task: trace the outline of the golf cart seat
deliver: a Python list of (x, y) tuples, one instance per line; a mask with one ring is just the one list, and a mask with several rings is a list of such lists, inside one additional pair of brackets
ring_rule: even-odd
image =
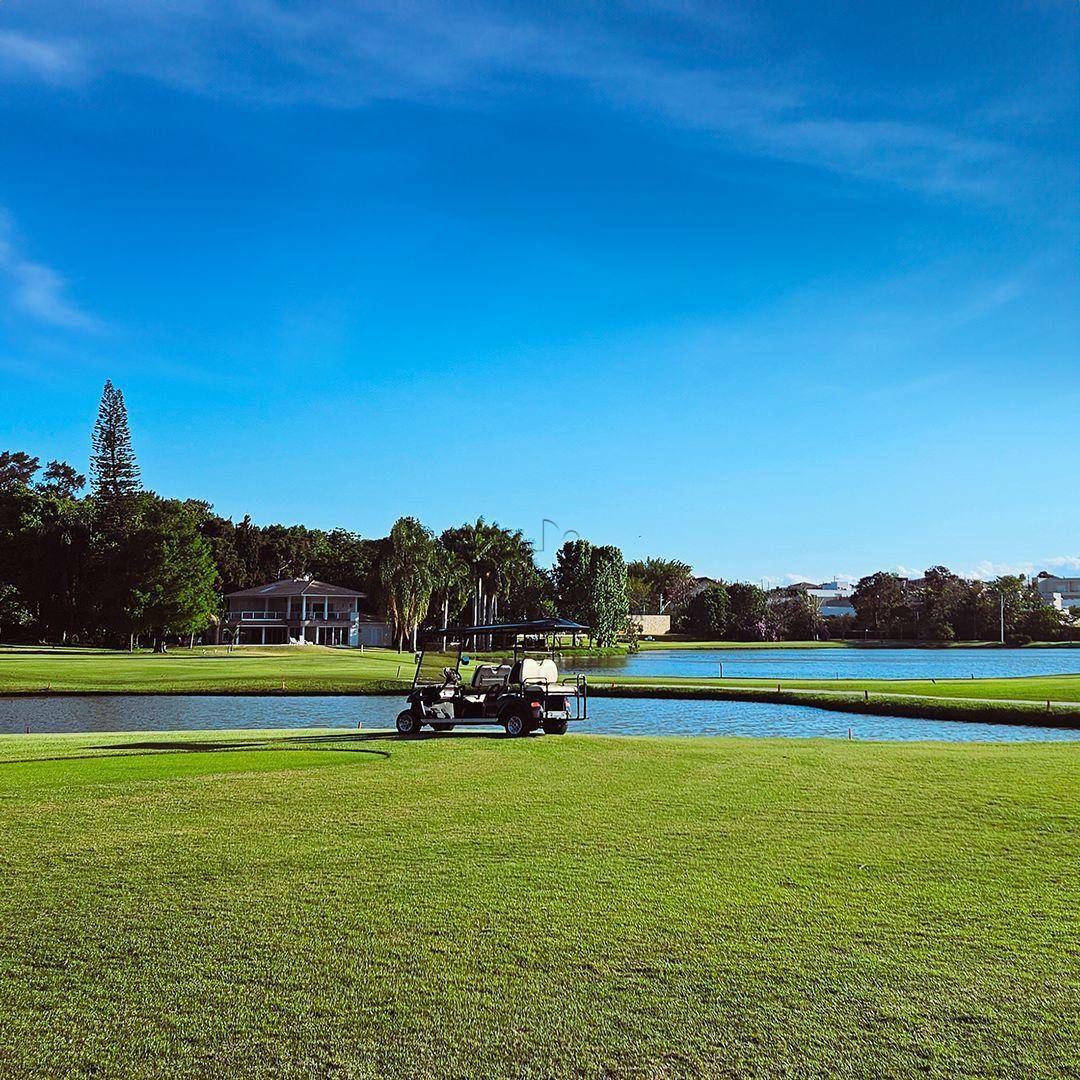
[(577, 687), (573, 685), (559, 685), (559, 673), (555, 660), (548, 658), (540, 661), (526, 657), (516, 662), (510, 677), (510, 683), (519, 683), (523, 686), (539, 686), (550, 692), (572, 695), (577, 693)]
[(511, 670), (509, 665), (500, 665), (482, 664), (475, 669), (471, 683), (472, 689), (484, 692), (505, 687), (509, 679)]
[(539, 662), (538, 667), (537, 680), (547, 685), (557, 684), (559, 680), (559, 674), (557, 666), (554, 660), (550, 658), (546, 658)]

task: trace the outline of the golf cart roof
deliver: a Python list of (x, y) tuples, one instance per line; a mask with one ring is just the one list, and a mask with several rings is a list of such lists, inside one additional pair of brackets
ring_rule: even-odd
[(492, 624), (458, 627), (446, 627), (430, 631), (433, 635), (461, 635), (507, 633), (521, 634), (570, 633), (587, 632), (589, 627), (567, 619), (555, 617), (514, 623)]

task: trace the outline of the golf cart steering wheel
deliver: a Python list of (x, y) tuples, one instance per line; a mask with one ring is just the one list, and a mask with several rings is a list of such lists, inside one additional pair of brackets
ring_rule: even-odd
[(447, 666), (444, 670), (444, 676), (446, 684), (457, 685), (461, 683), (461, 678), (459, 672), (455, 669)]

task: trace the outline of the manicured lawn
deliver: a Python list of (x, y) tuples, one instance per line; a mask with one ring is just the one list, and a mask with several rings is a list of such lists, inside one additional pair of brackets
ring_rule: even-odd
[[(176, 649), (164, 655), (83, 649), (0, 648), (0, 694), (45, 693), (283, 693), (292, 694), (396, 692), (410, 684), (414, 670), (413, 654), (377, 649), (358, 651), (311, 646), (303, 648)], [(787, 700), (836, 708), (857, 705), (858, 711), (964, 719), (1008, 720), (1006, 702), (1060, 703), (1055, 712), (1060, 722), (1080, 723), (1080, 675), (969, 680), (795, 680), (628, 676), (595, 674), (590, 680), (596, 691), (679, 696), (743, 697), (774, 691), (779, 683)], [(1016, 719), (1031, 721), (1031, 706), (1015, 706)], [(981, 706), (979, 701), (997, 701), (997, 707)], [(899, 696), (907, 703), (902, 710), (898, 705)], [(573, 669), (572, 657), (565, 664)]]
[(811, 1076), (1063, 1076), (1080, 1069), (1080, 755), (1069, 745), (843, 743), (829, 741), (443, 737), (407, 742), (343, 732), (0, 737), (0, 813), (5, 884), (0, 893), (0, 1074), (16, 1076)]
[(415, 668), (413, 653), (382, 649), (353, 650), (311, 646), (286, 648), (261, 647), (176, 649), (160, 656), (148, 651), (132, 653), (115, 651), (39, 648), (0, 649), (0, 693), (40, 692), (48, 688), (57, 692), (73, 691), (139, 693), (237, 693), (281, 692), (283, 680), (286, 692), (369, 692), (396, 688), (411, 682)]
[(855, 643), (839, 641), (822, 641), (746, 642), (703, 640), (679, 640), (664, 637), (651, 640), (639, 640), (640, 651), (663, 650), (689, 650), (712, 649), (736, 650), (745, 649), (831, 649), (856, 647)]
[[(640, 641), (639, 646), (642, 651), (657, 650), (699, 650), (703, 649), (730, 650), (837, 649), (916, 648), (931, 650), (938, 649), (973, 648), (997, 649), (1001, 647), (998, 641), (960, 641), (945, 643), (930, 643), (894, 640), (878, 641), (874, 640), (860, 641), (800, 641), (752, 642), (701, 640), (680, 640), (666, 637)], [(1027, 648), (1069, 648), (1080, 647), (1080, 643), (1066, 642), (1034, 642), (1022, 647)]]
[(1030, 676), (992, 679), (907, 680), (827, 679), (796, 680), (792, 679), (761, 679), (630, 676), (619, 674), (610, 680), (597, 675), (595, 684), (606, 686), (613, 682), (619, 686), (676, 686), (719, 689), (740, 687), (762, 689), (774, 688), (779, 684), (785, 690), (801, 690), (881, 693), (948, 698), (1080, 702), (1080, 675)]
[(994, 723), (1018, 723), (1080, 728), (1080, 675), (1019, 677), (976, 680), (797, 680), (621, 676), (612, 679), (594, 678), (590, 684), (593, 696), (682, 697), (727, 700), (758, 700), (765, 698), (777, 704), (809, 705), (846, 712)]

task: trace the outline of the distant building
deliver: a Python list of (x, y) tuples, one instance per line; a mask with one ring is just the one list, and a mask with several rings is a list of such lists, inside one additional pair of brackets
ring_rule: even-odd
[(820, 605), (820, 613), (825, 618), (852, 617), (856, 616), (856, 610), (851, 599), (847, 597), (835, 597), (821, 600)]
[(644, 614), (630, 613), (629, 620), (637, 626), (641, 635), (654, 637), (663, 636), (669, 633), (671, 629), (671, 616), (667, 614)]
[(832, 581), (816, 585), (812, 585), (806, 588), (807, 593), (823, 601), (851, 598), (854, 592), (854, 585), (846, 582)]
[(774, 591), (778, 600), (796, 594), (803, 594), (814, 598), (818, 604), (820, 612), (824, 618), (833, 618), (856, 615), (851, 598), (855, 588), (852, 584), (835, 581), (818, 584), (807, 582), (798, 582)]
[(712, 585), (723, 584), (721, 581), (704, 576), (697, 576), (691, 578), (688, 586), (686, 590), (685, 601), (688, 602), (699, 595)]
[(359, 602), (366, 594), (306, 578), (288, 579), (230, 593), (225, 598), (229, 609), (223, 624), (236, 644), (257, 645), (313, 644), (340, 646), (389, 645), (391, 640), (390, 627), (384, 622), (359, 610)]
[(1080, 577), (1067, 578), (1054, 576), (1044, 572), (1035, 579), (1036, 588), (1044, 603), (1059, 610), (1064, 610), (1080, 606)]

